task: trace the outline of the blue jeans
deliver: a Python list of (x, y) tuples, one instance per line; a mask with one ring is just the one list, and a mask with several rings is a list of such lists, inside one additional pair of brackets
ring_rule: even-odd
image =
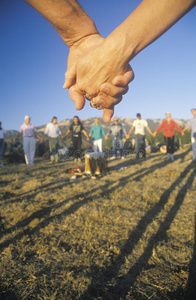
[(146, 157), (145, 142), (145, 136), (143, 135), (137, 134), (136, 136), (135, 134), (136, 150), (136, 155), (137, 159), (139, 157), (139, 153), (141, 153), (143, 157)]
[(1, 162), (2, 157), (4, 150), (4, 139), (0, 139), (0, 162)]
[(120, 157), (124, 156), (123, 155), (123, 144), (122, 140), (118, 139), (118, 140), (113, 139), (113, 146), (114, 156), (117, 157), (117, 152), (120, 151)]

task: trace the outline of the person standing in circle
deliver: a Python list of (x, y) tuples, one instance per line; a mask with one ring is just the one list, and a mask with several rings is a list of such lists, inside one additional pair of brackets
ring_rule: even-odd
[(63, 136), (61, 132), (57, 123), (57, 117), (54, 116), (51, 122), (47, 124), (46, 128), (44, 132), (44, 136), (43, 136), (41, 141), (43, 142), (46, 135), (48, 135), (49, 143), (49, 149), (51, 153), (50, 160), (51, 158), (51, 163), (56, 162), (58, 162), (58, 157), (59, 141), (59, 137), (60, 135), (63, 140)]
[(2, 162), (1, 162), (4, 150), (4, 144), (5, 146), (4, 140), (4, 136), (5, 132), (3, 128), (2, 129), (2, 124), (0, 121), (0, 167), (4, 167), (3, 166)]
[(103, 145), (102, 137), (105, 137), (106, 135), (105, 131), (101, 124), (99, 119), (97, 118), (96, 117), (94, 124), (91, 128), (89, 136), (92, 137), (93, 141), (93, 146), (94, 152), (102, 152), (102, 143)]
[(173, 119), (172, 121), (171, 113), (169, 112), (166, 113), (166, 118), (160, 125), (156, 130), (153, 135), (156, 136), (156, 134), (163, 130), (164, 141), (165, 141), (167, 152), (167, 160), (175, 161), (174, 160), (174, 141), (175, 133), (174, 129), (181, 133), (183, 136), (184, 134), (183, 130), (177, 125), (177, 124)]
[(110, 129), (105, 138), (107, 140), (109, 135), (111, 134), (112, 135), (112, 139), (114, 155), (109, 159), (113, 159), (117, 158), (117, 152), (120, 151), (120, 155), (121, 159), (124, 159), (123, 146), (123, 136), (126, 136), (126, 131), (124, 127), (119, 121), (119, 120), (117, 116), (116, 115), (113, 119), (113, 123), (114, 122), (111, 126)]
[(183, 129), (183, 133), (184, 132), (189, 129), (191, 129), (191, 139), (192, 145), (193, 157), (193, 161), (196, 161), (196, 109), (194, 108), (195, 109), (191, 109), (191, 112), (193, 116), (193, 118), (188, 121), (185, 128)]
[(145, 143), (145, 128), (147, 129), (149, 133), (153, 136), (153, 134), (149, 126), (148, 125), (147, 121), (141, 118), (141, 114), (139, 113), (137, 113), (137, 119), (133, 121), (132, 127), (131, 127), (127, 136), (126, 137), (127, 139), (130, 138), (131, 132), (132, 134), (133, 129), (135, 129), (135, 135), (136, 153), (136, 158), (138, 159), (141, 152), (143, 158), (147, 157), (146, 156)]
[(73, 147), (74, 162), (75, 161), (81, 161), (82, 155), (82, 132), (86, 137), (87, 141), (89, 141), (89, 137), (85, 129), (78, 116), (74, 116), (73, 121), (66, 133), (64, 138), (67, 139), (65, 138), (69, 135), (70, 131), (72, 135), (71, 139), (71, 143)]
[(36, 128), (35, 129), (34, 125), (30, 124), (30, 116), (25, 116), (24, 120), (25, 120), (24, 124), (22, 124), (18, 133), (14, 139), (13, 138), (14, 143), (18, 137), (22, 134), (23, 134), (23, 147), (25, 158), (26, 165), (33, 165), (34, 161), (35, 152), (36, 148), (36, 142), (34, 136), (35, 134), (41, 141), (41, 137), (38, 134)]

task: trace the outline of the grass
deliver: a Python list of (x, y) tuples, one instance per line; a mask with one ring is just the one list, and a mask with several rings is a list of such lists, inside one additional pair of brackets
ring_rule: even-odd
[(146, 160), (140, 161), (133, 160), (133, 156), (122, 161), (118, 160), (108, 162), (109, 167), (118, 167), (108, 171), (105, 175), (95, 180), (87, 178), (79, 177), (75, 180), (71, 180), (71, 175), (66, 173), (67, 169), (74, 165), (72, 161), (62, 161), (58, 164), (52, 165), (45, 160), (37, 159), (35, 165), (27, 167), (23, 164), (12, 164), (0, 169), (1, 178), (0, 249), (1, 253), (0, 262), (0, 299), (10, 300), (39, 299), (47, 300), (74, 299), (87, 300), (98, 299), (112, 300), (157, 299), (195, 299), (196, 292), (194, 285), (196, 277), (196, 218), (195, 214), (196, 194), (196, 165), (190, 162), (192, 154), (188, 145), (174, 154), (177, 159), (173, 162), (166, 162), (164, 154), (158, 153), (151, 154)]

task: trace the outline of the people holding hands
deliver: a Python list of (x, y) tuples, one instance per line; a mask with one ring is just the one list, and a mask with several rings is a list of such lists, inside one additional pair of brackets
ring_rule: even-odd
[(183, 130), (177, 125), (177, 124), (173, 119), (172, 121), (171, 113), (169, 112), (166, 113), (166, 118), (160, 125), (156, 130), (153, 135), (156, 136), (156, 134), (163, 130), (164, 141), (165, 141), (167, 152), (167, 160), (175, 161), (174, 160), (174, 143), (175, 131), (173, 130), (176, 130), (182, 134), (183, 136), (184, 134)]
[(47, 19), (54, 27), (69, 48), (69, 53), (64, 87), (69, 89), (70, 98), (75, 102), (76, 109), (82, 109), (85, 104), (85, 98), (91, 101), (92, 106), (99, 109), (103, 109), (103, 118), (106, 123), (110, 121), (114, 111), (114, 106), (120, 102), (123, 94), (127, 92), (128, 88), (128, 83), (133, 80), (134, 75), (129, 63), (137, 54), (163, 34), (184, 15), (195, 6), (196, 0), (169, 0), (143, 0), (139, 6), (126, 18), (105, 40), (99, 33), (94, 22), (84, 11), (76, 0), (49, 0), (25, 0)]

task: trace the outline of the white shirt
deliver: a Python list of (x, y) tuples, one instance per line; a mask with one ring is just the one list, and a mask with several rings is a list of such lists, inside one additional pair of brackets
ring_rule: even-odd
[(47, 125), (44, 133), (50, 137), (53, 138), (59, 137), (57, 136), (61, 135), (61, 132), (58, 126), (58, 124), (48, 123)]
[(191, 127), (192, 134), (191, 132), (192, 137), (196, 138), (196, 117), (195, 117), (191, 119), (187, 122), (186, 126), (187, 125), (190, 129)]
[(133, 122), (133, 126), (135, 127), (135, 134), (138, 134), (145, 135), (145, 127), (149, 126), (148, 125), (147, 121), (143, 119), (140, 120), (138, 119)]
[(4, 139), (4, 137), (5, 131), (2, 129), (4, 128), (0, 129), (0, 139)]
[(35, 135), (33, 134), (37, 131), (35, 127), (33, 126), (35, 125), (29, 124), (28, 125), (24, 123), (20, 128), (19, 132), (22, 133), (23, 133), (23, 137), (30, 137)]

